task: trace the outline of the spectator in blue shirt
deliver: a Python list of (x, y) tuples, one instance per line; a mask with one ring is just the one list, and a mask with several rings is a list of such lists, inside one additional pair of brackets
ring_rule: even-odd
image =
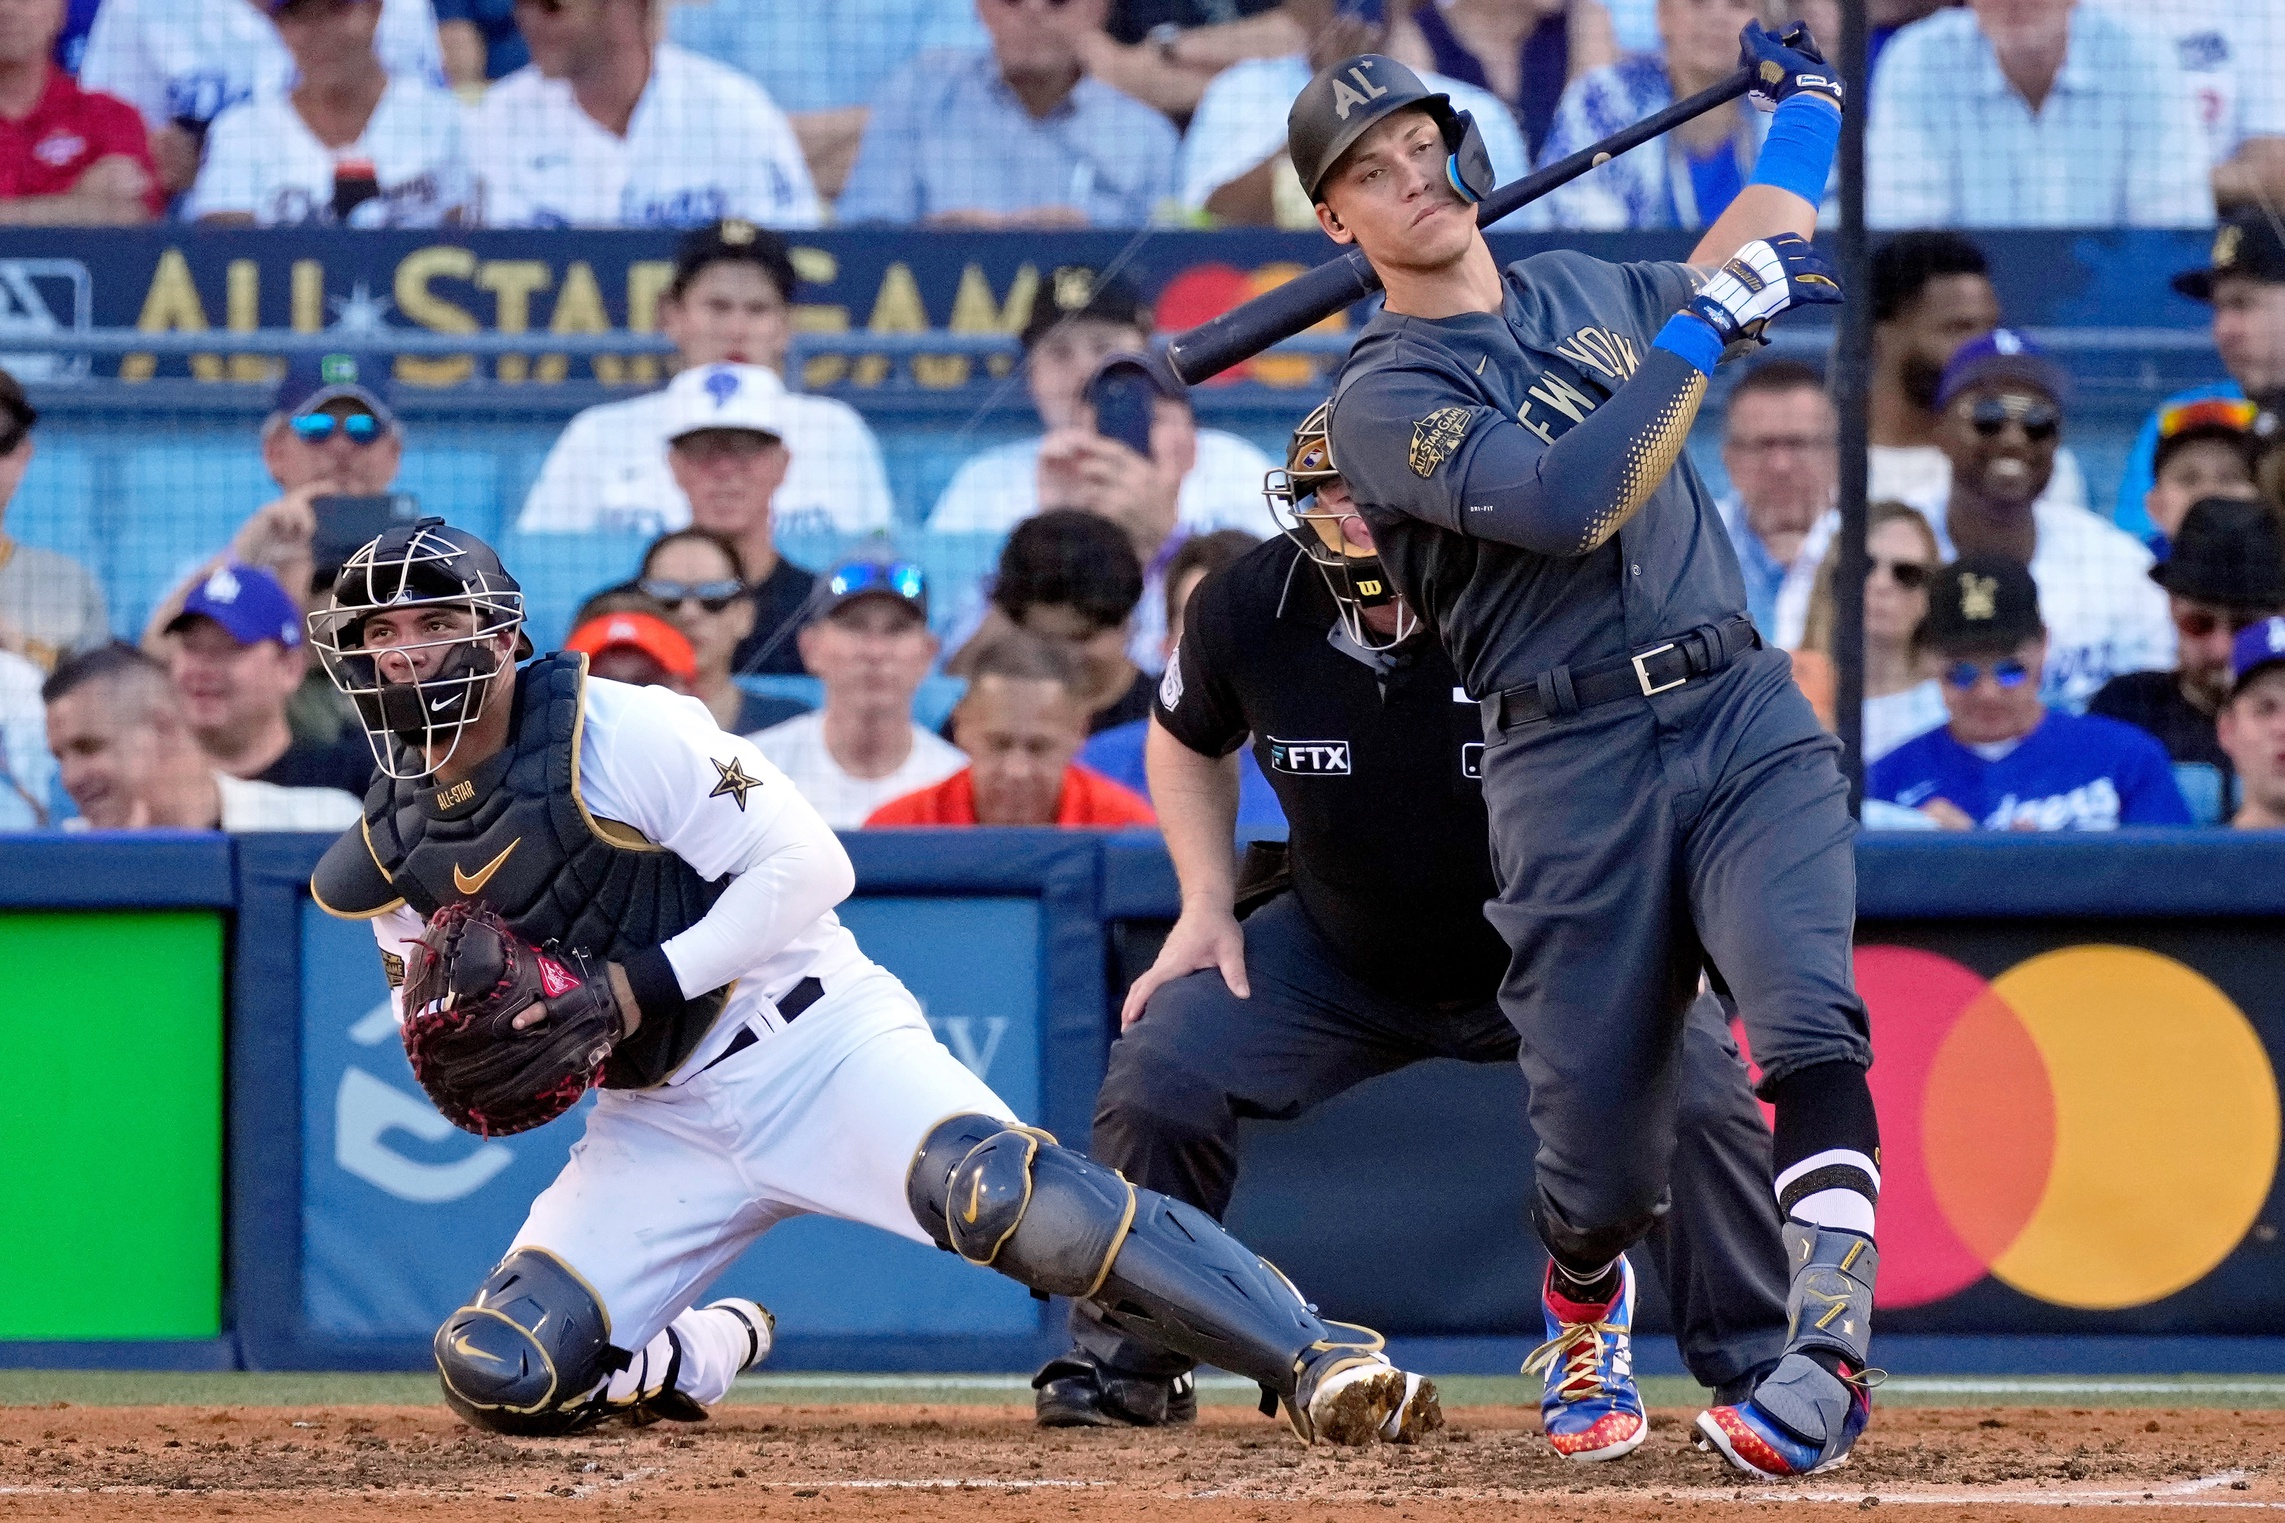
[(1838, 482), (1837, 416), (1818, 369), (1799, 360), (1778, 359), (1763, 362), (1747, 372), (1731, 395), (1725, 415), (1722, 456), (1731, 489), (1717, 504), (1745, 581), (1749, 612), (1760, 630), (1774, 633), (1778, 595), (1814, 524), (1833, 506)]
[(2118, 721), (2049, 710), (2038, 697), (2046, 644), (2036, 585), (2024, 564), (2004, 558), (1978, 556), (1944, 567), (1935, 580), (1919, 641), (1935, 658), (1950, 723), (1902, 745), (1874, 764), (1866, 780), (1867, 798), (1918, 811), (1944, 830), (2108, 830), (2124, 825), (2191, 824), (2163, 747), (2143, 731)]
[(2252, 207), (2233, 214), (2217, 228), (2208, 267), (2179, 273), (2170, 283), (2179, 294), (2212, 306), (2212, 336), (2228, 380), (2191, 388), (2166, 399), (2144, 423), (2126, 465), (2114, 514), (2119, 527), (2147, 539), (2155, 530), (2144, 501), (2152, 485), (2161, 418), (2171, 409), (2202, 400), (2260, 398), (2285, 387), (2285, 235), (2265, 210)]
[(2237, 829), (2285, 829), (2285, 617), (2272, 617), (2239, 633), (2233, 648), (2233, 689), (2218, 719), (2220, 743), (2232, 759), (2242, 786), (2242, 801), (2230, 824)]
[(1173, 194), (1177, 135), (1159, 112), (1086, 75), (1081, 60), (1082, 39), (1104, 26), (1106, 0), (977, 0), (979, 15), (993, 38), (990, 49), (944, 50), (923, 54), (892, 76), (876, 96), (839, 210), (841, 221), (965, 227), (1132, 227), (1146, 224)]
[(531, 62), (531, 55), (515, 19), (515, 0), (433, 0), (447, 80), (456, 90), (473, 97), (490, 81), (498, 80)]

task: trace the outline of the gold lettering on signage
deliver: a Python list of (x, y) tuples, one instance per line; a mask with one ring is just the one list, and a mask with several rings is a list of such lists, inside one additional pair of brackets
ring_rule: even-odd
[[(260, 329), (260, 265), (253, 259), (234, 259), (226, 266), (226, 328), (233, 332), (254, 332)], [(258, 355), (240, 354), (229, 357), (227, 368), (231, 380), (243, 383), (275, 383), (278, 365), (274, 359)]]
[[(649, 260), (631, 263), (627, 268), (627, 327), (630, 332), (648, 333), (657, 331), (659, 302), (672, 280), (674, 267), (671, 261)], [(632, 384), (653, 385), (660, 379), (660, 368), (657, 355), (639, 355), (626, 365), (626, 377)]]
[[(483, 262), (478, 268), (473, 283), (480, 289), (493, 293), (496, 299), (494, 329), (503, 334), (520, 334), (530, 330), (530, 296), (553, 285), (553, 273), (543, 260), (496, 260)], [(496, 362), (496, 378), (503, 383), (520, 383), (528, 377), (528, 359), (520, 355), (501, 355)]]
[[(850, 315), (847, 306), (820, 304), (797, 304), (792, 308), (791, 325), (795, 333), (847, 333), (850, 327)], [(804, 362), (801, 382), (805, 389), (814, 390), (838, 384), (849, 372), (849, 360), (847, 354), (815, 354)]]
[[(930, 326), (915, 278), (906, 262), (891, 262), (879, 288), (868, 326), (870, 332), (926, 332)], [(866, 387), (878, 386), (891, 370), (891, 360), (881, 355), (864, 355), (855, 362), (853, 384)], [(943, 381), (929, 379), (916, 358), (915, 377), (924, 385), (943, 385)]]
[[(136, 325), (141, 332), (209, 332), (210, 324), (187, 262), (178, 248), (168, 248), (160, 258)], [(150, 354), (124, 356), (120, 368), (120, 379), (131, 382), (148, 380), (155, 374), (156, 358)], [(192, 372), (199, 380), (220, 380), (224, 372), (219, 357), (206, 355), (191, 357)]]
[(1593, 399), (1559, 376), (1549, 372), (1543, 374), (1528, 390), (1529, 394), (1578, 422), (1598, 405)]
[(789, 249), (789, 257), (798, 278), (803, 283), (815, 285), (830, 285), (838, 279), (838, 261), (829, 250), (813, 246), (797, 245)]
[[(549, 324), (550, 334), (607, 333), (613, 328), (591, 265), (585, 261), (573, 261), (566, 271)], [(534, 371), (541, 382), (556, 383), (566, 379), (569, 357), (560, 353), (541, 357)], [(593, 370), (597, 380), (612, 384), (621, 380), (622, 368), (617, 356), (594, 355)]]
[[(968, 333), (1018, 333), (1031, 312), (1040, 283), (1037, 267), (1027, 262), (1013, 276), (1005, 303), (995, 300), (989, 279), (980, 265), (972, 262), (964, 267), (948, 325), (949, 331)], [(994, 378), (1006, 376), (1011, 364), (1005, 356), (994, 356), (986, 367)], [(959, 376), (955, 384), (967, 381), (971, 373), (967, 361), (961, 360), (946, 370)]]
[[(393, 293), (397, 309), (416, 324), (431, 331), (447, 333), (476, 333), (481, 326), (472, 313), (432, 291), (432, 282), (440, 278), (467, 281), (479, 267), (475, 255), (467, 249), (449, 246), (432, 246), (414, 251), (399, 263), (394, 276)], [(400, 358), (395, 371), (397, 379), (419, 386), (451, 386), (467, 380), (475, 368), (472, 355), (438, 359)]]
[(291, 270), (291, 326), (295, 332), (313, 333), (325, 328), (325, 302), (324, 267), (320, 261), (304, 259), (295, 261)]

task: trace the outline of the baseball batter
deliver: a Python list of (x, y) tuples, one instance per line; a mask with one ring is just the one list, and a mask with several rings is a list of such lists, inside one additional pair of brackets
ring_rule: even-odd
[(1803, 32), (1789, 43), (1749, 24), (1743, 58), (1776, 113), (1751, 181), (1707, 232), (1688, 263), (1615, 264), (1560, 250), (1499, 268), (1478, 231), (1472, 204), (1487, 188), (1471, 124), (1399, 63), (1367, 54), (1316, 76), (1289, 114), (1289, 152), (1329, 237), (1360, 248), (1383, 279), (1388, 301), (1353, 347), (1332, 399), (1331, 444), (1394, 585), (1434, 624), (1484, 722), (1484, 789), (1498, 892), (1486, 911), (1510, 951), (1500, 1001), (1520, 1034), (1537, 1148), (1535, 1221), (1555, 1263), (1545, 1293), (1550, 1339), (1595, 1361), (1600, 1394), (1551, 1409), (1551, 1434), (1585, 1433), (1577, 1458), (1623, 1454), (1643, 1429), (1623, 1324), (1627, 1248), (1666, 1210), (1685, 1015), (1703, 967), (1736, 999), (1774, 1116), (1775, 1187), (1793, 1274), (1787, 1353), (1749, 1397), (1700, 1415), (1700, 1438), (1753, 1474), (1798, 1475), (1842, 1462), (1867, 1422), (1878, 1144), (1866, 1013), (1852, 985), (1853, 831), (1833, 741), (1746, 616), (1741, 577), (1708, 492), (1681, 452), (1714, 366), (1787, 309), (1841, 299), (1833, 273), (1808, 244), (1840, 131), (1839, 86)]
[[(1267, 492), (1287, 529), (1198, 586), (1155, 704), (1147, 751), (1153, 797), (1182, 886), (1182, 911), (1155, 964), (1132, 987), (1096, 1107), (1091, 1154), (1129, 1178), (1222, 1217), (1236, 1187), (1240, 1118), (1291, 1119), (1367, 1078), (1431, 1057), (1512, 1064), (1519, 1041), (1497, 998), (1509, 954), (1481, 912), (1496, 892), (1488, 847), (1477, 709), (1456, 697), (1454, 668), (1387, 578), (1326, 446), (1322, 406), (1299, 427)], [(1688, 1369), (1726, 1401), (1741, 1399), (1777, 1362), (1785, 1342), (1786, 1268), (1770, 1181), (1770, 1138), (1718, 1003), (1708, 996), (1692, 1009), (1685, 1035), (1674, 1215), (1649, 1236)], [(1080, 1307), (1070, 1318), (1075, 1347), (1040, 1372), (1038, 1415), (1048, 1425), (1180, 1422), (1195, 1408), (1185, 1358), (1126, 1336)], [(1292, 826), (1288, 843), (1255, 843), (1234, 880), (1230, 847), (1237, 806), (1236, 750), (1249, 740)], [(1543, 1356), (1570, 1366), (1548, 1382), (1549, 1430), (1560, 1453), (1602, 1438), (1565, 1421), (1572, 1401), (1600, 1399), (1595, 1361), (1559, 1340)], [(1603, 1320), (1631, 1327), (1631, 1289)]]
[(832, 911), (854, 886), (851, 864), (829, 828), (749, 742), (719, 730), (696, 700), (586, 677), (584, 657), (560, 654), (527, 662), (520, 589), (483, 542), (428, 518), (384, 534), (352, 556), (311, 630), (332, 679), (354, 702), (380, 765), (362, 819), (320, 861), (311, 888), (330, 913), (373, 920), (415, 1075), (448, 1118), (478, 1133), (519, 1131), (563, 1113), (594, 1083), (603, 1090), (583, 1136), (493, 1272), (433, 1340), (446, 1401), (471, 1422), (512, 1434), (559, 1434), (608, 1417), (695, 1419), (770, 1348), (771, 1318), (751, 1301), (692, 1304), (751, 1241), (787, 1217), (821, 1212), (943, 1247), (1040, 1291), (1094, 1302), (1107, 1322), (1262, 1382), (1302, 1438), (1352, 1444), (1413, 1437), (1441, 1422), (1432, 1384), (1394, 1369), (1371, 1331), (1320, 1321), (1285, 1278), (1194, 1209), (1141, 1189), (1028, 1126), (933, 1038), (912, 995), (863, 953)]

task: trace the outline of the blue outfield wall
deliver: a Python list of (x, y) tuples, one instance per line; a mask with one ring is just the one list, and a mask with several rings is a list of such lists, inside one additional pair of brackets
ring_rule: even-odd
[[(1860, 979), (1873, 1012), (1886, 1143), (1882, 1363), (1918, 1372), (2285, 1370), (2285, 1252), (2278, 1243), (2276, 1064), (2285, 1044), (2277, 917), (2285, 911), (2285, 837), (2159, 833), (1957, 841), (1878, 836), (1861, 842)], [(577, 1134), (576, 1118), (512, 1139), (477, 1140), (446, 1127), (419, 1095), (396, 1042), (368, 929), (316, 913), (305, 888), (318, 837), (0, 838), (0, 910), (206, 905), (230, 911), (227, 1336), (193, 1344), (0, 1345), (0, 1363), (121, 1367), (398, 1368), (425, 1364), (428, 1332), (491, 1264)], [(1374, 1322), (1430, 1369), (1510, 1371), (1535, 1339), (1539, 1252), (1525, 1223), (1530, 1150), (1514, 1068), (1434, 1061), (1372, 1081), (1293, 1123), (1248, 1122), (1233, 1226), (1335, 1314)], [(912, 986), (945, 1045), (1024, 1113), (1083, 1143), (1123, 981), (1148, 960), (1176, 907), (1173, 876), (1157, 838), (1040, 831), (851, 835), (860, 888), (843, 913), (871, 954)], [(948, 1256), (848, 1224), (803, 1220), (776, 1229), (721, 1282), (780, 1313), (782, 1368), (1026, 1369), (1060, 1343), (1060, 1309)], [(1646, 1371), (1678, 1370), (1652, 1275), (1639, 1361)]]

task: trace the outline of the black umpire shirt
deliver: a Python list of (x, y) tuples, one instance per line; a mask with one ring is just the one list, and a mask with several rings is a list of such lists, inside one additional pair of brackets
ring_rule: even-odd
[(1364, 653), (1338, 633), (1337, 607), (1321, 574), (1288, 539), (1275, 536), (1200, 584), (1189, 605), (1182, 639), (1158, 691), (1153, 713), (1174, 738), (1203, 756), (1226, 756), (1252, 736), (1254, 751), (1290, 822), (1290, 869), (1299, 901), (1354, 976), (1400, 999), (1435, 1003), (1493, 997), (1509, 957), (1483, 916), (1482, 905), (1495, 895), (1480, 777), (1481, 734), (1478, 710), (1457, 693), (1453, 666), (1425, 628), (1391, 653)]

